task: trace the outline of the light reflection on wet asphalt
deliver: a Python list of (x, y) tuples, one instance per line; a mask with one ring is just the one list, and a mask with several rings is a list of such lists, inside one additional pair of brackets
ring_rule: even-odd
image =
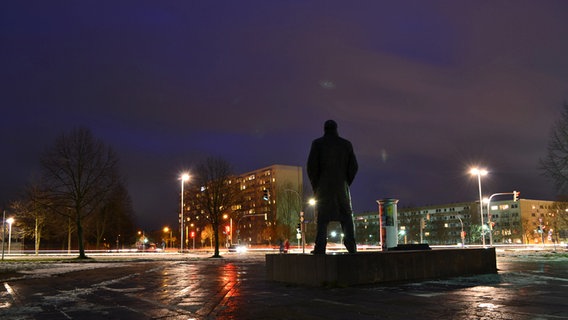
[(0, 318), (5, 319), (312, 319), (412, 319), (568, 319), (568, 309), (564, 306), (568, 293), (568, 259), (528, 259), (516, 257), (498, 258), (499, 274), (492, 274), (399, 284), (389, 284), (342, 288), (312, 288), (275, 283), (265, 281), (264, 255), (233, 255), (222, 259), (200, 258), (164, 261), (145, 261), (129, 262), (92, 269), (41, 277), (29, 276), (3, 280), (0, 296)]

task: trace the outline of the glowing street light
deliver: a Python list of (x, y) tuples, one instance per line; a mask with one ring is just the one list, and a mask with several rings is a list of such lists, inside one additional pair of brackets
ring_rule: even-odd
[(180, 177), (181, 183), (181, 195), (180, 216), (181, 225), (180, 232), (180, 237), (181, 241), (180, 246), (180, 252), (184, 253), (183, 252), (184, 240), (184, 186), (185, 182), (189, 180), (190, 178), (189, 174), (185, 173)]
[(8, 222), (9, 227), (9, 231), (8, 248), (8, 254), (10, 254), (11, 248), (11, 241), (12, 225), (14, 221), (14, 219), (15, 218), (11, 217), (6, 220), (7, 224)]
[(170, 247), (174, 246), (172, 244), (172, 230), (167, 226), (163, 228), (163, 232), (166, 233), (167, 236), (169, 232), (169, 237), (168, 239), (169, 241), (166, 241), (166, 245), (169, 242), (170, 242), (169, 247)]
[(312, 207), (312, 221), (315, 221), (316, 219), (316, 211), (315, 213), (316, 208), (316, 204), (317, 202), (315, 198), (311, 198), (308, 200), (308, 204)]
[(473, 167), (470, 171), (471, 176), (472, 175), (477, 175), (478, 180), (479, 196), (480, 218), (481, 216), (481, 229), (482, 245), (485, 246), (485, 232), (483, 226), (484, 226), (483, 207), (483, 201), (481, 187), (481, 176), (483, 175), (487, 175), (488, 171), (484, 169), (474, 168)]
[(228, 214), (224, 214), (223, 217), (224, 220), (229, 219), (230, 225), (229, 223), (228, 234), (228, 241), (231, 246), (233, 243), (233, 237), (232, 239), (233, 233), (233, 225), (232, 216), (231, 218)]

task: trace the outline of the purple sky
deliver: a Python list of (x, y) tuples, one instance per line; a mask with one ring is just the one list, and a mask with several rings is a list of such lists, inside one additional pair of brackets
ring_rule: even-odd
[(304, 166), (312, 139), (321, 136), (324, 120), (336, 119), (340, 134), (352, 142), (361, 167), (352, 189), (354, 211), (376, 210), (376, 199), (391, 197), (400, 198), (399, 207), (475, 200), (478, 196), (477, 180), (468, 174), (469, 166), (480, 165), (491, 171), (481, 182), (485, 194), (520, 190), (522, 198), (554, 200), (552, 184), (540, 175), (538, 160), (544, 156), (550, 132), (568, 96), (568, 1), (263, 1), (10, 1), (0, 10), (0, 100), (2, 111), (0, 119), (0, 202), (4, 207), (37, 171), (39, 154), (54, 143), (55, 136), (84, 125), (118, 152), (141, 227), (154, 230), (177, 221), (179, 174), (210, 155), (222, 156), (233, 164), (237, 174), (275, 164)]

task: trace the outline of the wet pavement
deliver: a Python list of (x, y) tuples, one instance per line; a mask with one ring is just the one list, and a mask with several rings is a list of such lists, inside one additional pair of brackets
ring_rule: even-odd
[(342, 288), (334, 287), (306, 287), (265, 281), (264, 254), (226, 254), (220, 260), (198, 255), (149, 256), (142, 259), (107, 259), (97, 258), (88, 263), (59, 262), (39, 263), (31, 262), (29, 266), (14, 263), (13, 273), (7, 265), (0, 274), (0, 319), (414, 319), (568, 319), (568, 253), (498, 252), (498, 274), (493, 274), (424, 281), (415, 283), (383, 284)]

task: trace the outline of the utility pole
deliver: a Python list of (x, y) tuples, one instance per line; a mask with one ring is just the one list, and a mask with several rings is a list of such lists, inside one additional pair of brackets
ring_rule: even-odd
[(0, 259), (4, 260), (4, 256), (5, 244), (4, 246), (5, 240), (5, 220), (6, 222), (5, 215), (5, 209), (3, 212), (2, 229), (2, 258)]

